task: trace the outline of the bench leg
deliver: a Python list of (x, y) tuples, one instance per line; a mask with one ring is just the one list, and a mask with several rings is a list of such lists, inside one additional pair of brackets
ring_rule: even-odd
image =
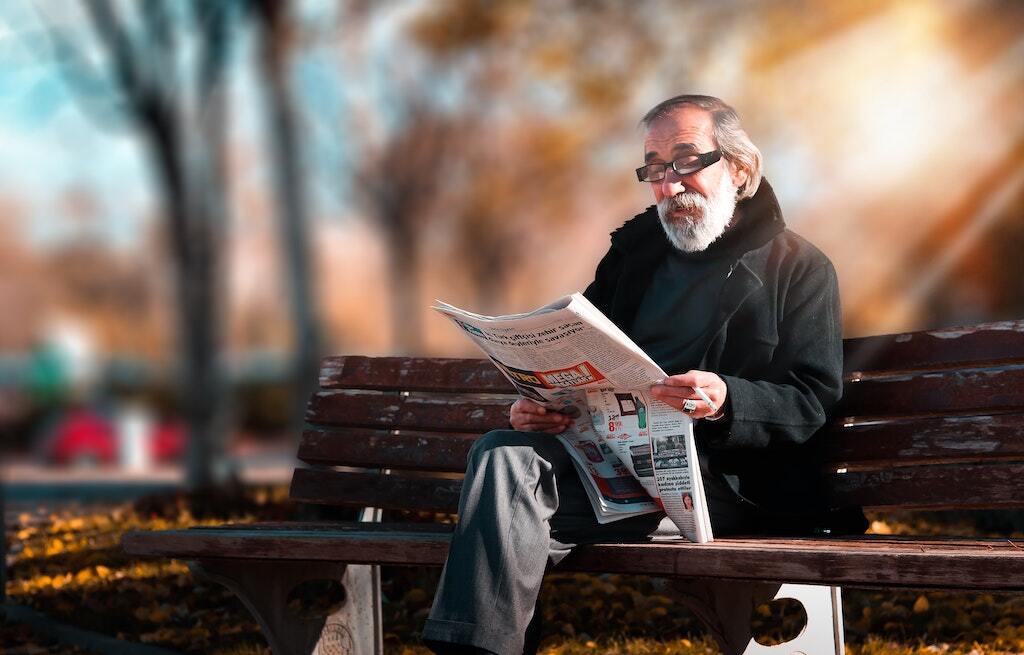
[[(835, 587), (788, 584), (783, 585), (712, 579), (666, 579), (655, 583), (663, 592), (692, 611), (705, 625), (725, 655), (844, 655), (844, 643), (840, 589)], [(759, 603), (791, 597), (804, 607), (808, 623), (796, 638), (775, 646), (762, 646), (752, 639), (751, 610)]]
[(816, 655), (820, 654), (841, 655), (845, 653), (841, 593), (841, 589), (837, 587), (797, 584), (784, 584), (775, 595), (775, 599), (794, 599), (803, 605), (807, 618), (807, 623), (804, 629), (795, 639), (773, 646), (763, 646), (751, 640), (742, 655)]
[[(198, 575), (223, 585), (237, 595), (257, 620), (274, 655), (379, 655), (383, 652), (380, 613), (379, 566), (350, 565), (328, 562), (299, 562), (252, 560), (205, 560), (201, 562), (190, 562), (190, 567)], [(298, 585), (304, 582), (323, 579), (340, 580), (346, 591), (345, 601), (339, 609), (326, 617), (304, 618), (290, 614), (287, 605), (288, 594)]]

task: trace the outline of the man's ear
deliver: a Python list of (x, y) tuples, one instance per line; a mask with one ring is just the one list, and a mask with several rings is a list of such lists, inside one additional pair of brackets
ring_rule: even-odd
[(733, 162), (727, 162), (731, 180), (734, 186), (739, 189), (746, 183), (749, 177), (747, 171), (734, 164)]

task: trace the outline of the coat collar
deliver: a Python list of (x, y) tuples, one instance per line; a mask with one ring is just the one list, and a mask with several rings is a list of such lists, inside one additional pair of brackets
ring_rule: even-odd
[[(625, 331), (630, 329), (644, 294), (655, 271), (672, 249), (658, 218), (656, 208), (652, 205), (612, 233), (612, 250), (621, 252), (622, 269), (610, 307), (605, 308), (613, 322)], [(769, 184), (763, 179), (758, 190), (753, 197), (737, 204), (735, 225), (720, 240), (725, 247), (721, 253), (738, 259), (737, 268), (741, 275), (731, 276), (729, 287), (739, 284), (745, 289), (734, 298), (724, 299), (718, 311), (723, 316), (729, 316), (761, 282), (754, 270), (760, 270), (764, 263), (757, 260), (767, 258), (764, 246), (785, 228), (778, 202)]]

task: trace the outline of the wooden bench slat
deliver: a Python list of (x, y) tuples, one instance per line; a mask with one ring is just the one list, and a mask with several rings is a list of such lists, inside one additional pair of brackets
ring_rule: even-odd
[(831, 474), (826, 480), (829, 500), (837, 506), (861, 506), (868, 509), (913, 509), (918, 510), (987, 508), (991, 509), (1024, 507), (1024, 461), (984, 464), (971, 464), (939, 465), (889, 469), (878, 471), (853, 471)]
[[(839, 416), (871, 419), (888, 416), (964, 414), (997, 410), (1008, 412), (1024, 410), (1024, 367), (992, 370), (955, 371), (864, 380), (846, 385), (844, 400), (837, 411)], [(307, 412), (307, 421), (314, 423), (392, 429), (419, 429), (482, 434), (488, 430), (508, 427), (508, 409), (512, 399), (450, 396), (409, 396), (396, 393), (370, 393), (341, 390), (328, 390), (313, 394)]]
[(325, 389), (352, 388), (378, 390), (447, 392), (466, 393), (514, 393), (513, 387), (491, 362), (485, 359), (343, 356), (326, 358), (322, 364), (320, 374), (320, 386)]
[[(845, 384), (844, 398), (835, 415), (868, 419), (890, 416), (938, 416), (954, 414), (1009, 412), (1024, 410), (1024, 367), (935, 372), (863, 380)], [(314, 423), (390, 429), (417, 429), (484, 434), (487, 430), (508, 427), (508, 408), (513, 399), (496, 397), (424, 396), (402, 394), (394, 392), (375, 393), (344, 390), (325, 390), (312, 395), (307, 412), (307, 421)]]
[(455, 523), (433, 523), (391, 522), (381, 523), (333, 520), (308, 521), (288, 520), (286, 521), (264, 521), (253, 523), (230, 523), (206, 526), (195, 526), (187, 528), (185, 532), (233, 530), (252, 531), (252, 530), (275, 531), (289, 534), (296, 531), (303, 533), (310, 532), (332, 533), (337, 536), (350, 532), (359, 532), (369, 530), (385, 533), (390, 532), (408, 533), (412, 532), (428, 534), (454, 532)]
[(343, 390), (328, 390), (314, 393), (307, 408), (306, 420), (310, 423), (374, 428), (431, 430), (482, 434), (492, 429), (508, 428), (508, 411), (513, 399), (407, 396), (396, 393), (362, 393)]
[[(1014, 548), (1022, 541), (976, 537), (893, 535), (872, 534), (832, 538), (805, 536), (796, 537), (764, 536), (730, 537), (718, 540), (735, 549), (747, 548), (764, 549), (790, 548), (799, 546), (820, 547), (822, 543), (840, 543), (855, 542), (858, 548), (883, 549), (925, 546), (931, 552), (959, 552), (963, 549), (986, 550)], [(224, 530), (245, 530), (279, 531), (282, 535), (303, 534), (310, 532), (331, 533), (336, 537), (350, 532), (399, 533), (417, 533), (428, 537), (451, 534), (456, 527), (454, 523), (408, 522), (369, 523), (349, 520), (323, 520), (319, 521), (264, 521), (253, 523), (231, 523), (208, 526), (194, 526), (177, 532), (193, 533), (207, 531), (218, 532)], [(666, 543), (660, 539), (650, 543)]]
[[(827, 475), (825, 482), (829, 502), (836, 506), (862, 506), (874, 509), (1024, 508), (1024, 462), (1012, 461), (986, 464), (933, 465), (869, 471), (853, 470)], [(291, 498), (296, 501), (317, 504), (361, 507), (365, 506), (451, 513), (456, 512), (462, 479), (423, 477), (315, 469), (296, 469), (292, 479)]]
[[(900, 370), (980, 363), (1024, 363), (1024, 319), (980, 325), (846, 339), (844, 343), (845, 370), (850, 373), (883, 370)], [(471, 358), (374, 357), (351, 355), (324, 358), (320, 372), (320, 386), (325, 389), (350, 388), (381, 390), (457, 392), (468, 393), (514, 393), (511, 385), (487, 359)]]
[(373, 468), (386, 468), (461, 472), (465, 470), (467, 455), (472, 444), (480, 435), (474, 434), (400, 431), (397, 435), (390, 431), (361, 428), (311, 428), (304, 431), (298, 450), (298, 458), (310, 464), (333, 465)]
[[(821, 436), (819, 458), (829, 466), (861, 467), (910, 466), (938, 462), (974, 462), (990, 459), (1024, 458), (1024, 413), (1003, 415), (930, 418), (834, 427)], [(310, 464), (362, 467), (463, 472), (467, 454), (478, 434), (407, 431), (392, 431), (361, 428), (325, 428), (306, 429), (299, 447), (298, 458)]]
[(834, 415), (846, 417), (862, 417), (966, 414), (971, 412), (990, 414), (1000, 411), (1010, 412), (1024, 410), (1024, 367), (950, 371), (864, 380), (857, 382), (849, 382), (844, 385), (844, 397)]
[(828, 465), (851, 467), (861, 465), (915, 465), (939, 460), (968, 462), (986, 459), (1004, 459), (1014, 457), (1024, 460), (1024, 414), (1007, 414), (991, 416), (950, 417), (875, 423), (846, 427), (836, 426), (820, 436), (820, 459)]
[(847, 372), (862, 372), (878, 370), (893, 370), (938, 367), (983, 362), (1024, 363), (1024, 319), (959, 328), (950, 328), (848, 339), (844, 341), (844, 367)]
[(296, 469), (293, 474), (290, 493), (291, 500), (315, 504), (363, 507), (368, 506), (392, 509), (453, 513), (457, 510), (462, 480), (428, 477), (415, 477), (364, 472), (335, 471), (322, 469)]
[[(937, 542), (921, 539), (900, 543), (887, 538), (882, 547), (866, 537), (850, 539), (738, 539), (722, 539), (700, 545), (682, 541), (581, 546), (560, 564), (558, 570), (795, 582), (836, 585), (1024, 591), (1024, 544), (1001, 540), (944, 540)], [(368, 527), (332, 533), (320, 530), (219, 530), (215, 528), (157, 532), (130, 532), (123, 539), (123, 547), (128, 554), (193, 559), (218, 558), (277, 559), (426, 566), (443, 566), (450, 538), (447, 529), (436, 533), (384, 531)]]

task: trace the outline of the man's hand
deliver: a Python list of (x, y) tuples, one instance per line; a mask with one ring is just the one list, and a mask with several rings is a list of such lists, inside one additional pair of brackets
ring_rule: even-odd
[(651, 392), (654, 397), (678, 409), (683, 409), (683, 403), (687, 400), (692, 400), (696, 402), (696, 408), (691, 412), (686, 413), (692, 418), (697, 419), (709, 417), (716, 413), (700, 397), (693, 389), (698, 386), (711, 400), (721, 412), (726, 400), (728, 390), (726, 384), (718, 375), (707, 371), (691, 370), (685, 373), (668, 377), (660, 384), (651, 386)]
[(523, 431), (542, 432), (550, 434), (559, 434), (568, 428), (573, 421), (569, 416), (547, 408), (529, 399), (520, 398), (510, 407), (510, 423), (515, 430)]

